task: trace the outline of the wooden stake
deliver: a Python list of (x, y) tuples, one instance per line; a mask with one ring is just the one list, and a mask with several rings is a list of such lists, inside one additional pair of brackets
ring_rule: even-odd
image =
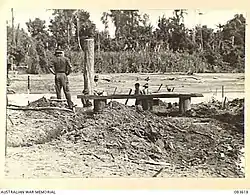
[(94, 39), (85, 39), (84, 42), (84, 91), (87, 91), (89, 95), (93, 95), (93, 91), (94, 69)]
[(7, 115), (7, 116), (10, 121), (13, 126), (14, 124), (12, 120), (8, 114)]
[(152, 177), (156, 177), (162, 172), (164, 168), (162, 168), (156, 172)]
[(224, 86), (222, 86), (222, 98), (224, 98)]
[(180, 114), (184, 114), (185, 112), (191, 108), (191, 97), (180, 97), (179, 100), (179, 112)]
[(161, 84), (158, 89), (157, 92), (159, 92), (163, 84)]
[(222, 108), (225, 109), (226, 108), (227, 98), (228, 97), (225, 97), (222, 104)]
[[(113, 93), (113, 95), (115, 95), (117, 88), (116, 86)], [(112, 101), (112, 97), (111, 100), (109, 101)]]
[[(130, 89), (129, 94), (130, 96), (132, 92), (132, 89)], [(125, 103), (126, 106), (129, 99), (127, 99)]]
[(28, 76), (28, 85), (27, 86), (28, 94), (30, 94), (30, 76)]

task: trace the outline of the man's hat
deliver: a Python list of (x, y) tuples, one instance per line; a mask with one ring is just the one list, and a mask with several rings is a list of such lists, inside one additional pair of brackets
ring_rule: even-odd
[(64, 52), (61, 50), (56, 50), (55, 53), (55, 55), (62, 54), (63, 56)]

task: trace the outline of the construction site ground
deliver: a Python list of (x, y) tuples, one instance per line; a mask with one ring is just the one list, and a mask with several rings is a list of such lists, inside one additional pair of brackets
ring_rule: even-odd
[[(5, 176), (9, 178), (30, 178), (103, 177), (221, 177), (240, 178), (245, 177), (244, 168), (244, 74), (204, 74), (186, 75), (177, 74), (118, 74), (100, 75), (98, 88), (103, 89), (109, 94), (113, 93), (116, 86), (116, 93), (127, 93), (137, 81), (142, 85), (147, 82), (145, 78), (150, 77), (149, 86), (152, 91), (157, 91), (158, 87), (163, 84), (160, 92), (167, 92), (166, 86), (175, 88), (175, 92), (196, 92), (205, 94), (203, 100), (195, 102), (195, 98), (192, 99), (192, 109), (182, 116), (178, 114), (178, 107), (167, 108), (168, 104), (161, 101), (159, 106), (155, 106), (153, 111), (141, 111), (132, 106), (134, 100), (130, 100), (128, 106), (117, 100), (109, 103), (102, 113), (93, 113), (92, 108), (82, 108), (80, 101), (76, 99), (76, 95), (81, 93), (83, 89), (83, 75), (75, 74), (69, 76), (70, 86), (73, 100), (77, 105), (74, 113), (61, 110), (19, 110), (7, 109), (7, 151), (5, 165)], [(50, 107), (67, 107), (64, 103), (53, 102), (47, 96), (55, 96), (53, 75), (30, 75), (30, 94), (37, 94), (37, 98), (29, 100), (29, 108)], [(27, 94), (27, 75), (10, 75), (10, 82), (8, 88), (8, 104), (15, 104), (16, 108), (28, 108), (23, 106), (28, 103), (26, 97), (32, 96)], [(224, 88), (224, 94), (228, 99), (226, 108), (222, 109), (221, 96), (222, 84)], [(47, 94), (44, 98), (43, 94)]]

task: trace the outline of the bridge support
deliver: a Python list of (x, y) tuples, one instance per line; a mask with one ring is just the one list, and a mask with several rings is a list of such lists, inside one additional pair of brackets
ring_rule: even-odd
[(186, 111), (191, 109), (191, 97), (180, 97), (179, 100), (179, 112), (180, 114), (184, 114)]
[(105, 107), (107, 103), (107, 99), (94, 99), (94, 112), (101, 112)]

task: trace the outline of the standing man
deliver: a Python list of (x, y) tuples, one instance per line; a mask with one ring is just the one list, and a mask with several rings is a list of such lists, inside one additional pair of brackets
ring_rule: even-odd
[(63, 88), (64, 93), (67, 100), (68, 105), (69, 109), (73, 110), (73, 103), (71, 100), (71, 95), (69, 89), (69, 84), (68, 77), (67, 77), (72, 71), (72, 67), (68, 58), (64, 57), (64, 52), (60, 50), (56, 50), (55, 54), (56, 58), (53, 61), (49, 69), (51, 73), (55, 75), (55, 85), (57, 97), (57, 99), (61, 99), (61, 89)]
[(146, 95), (150, 94), (148, 87), (149, 87), (148, 83), (147, 83), (143, 86), (144, 88), (142, 91), (143, 94)]
[[(144, 93), (140, 90), (140, 84), (138, 83), (135, 84), (135, 89), (134, 94), (136, 95), (140, 95)], [(140, 100), (137, 98), (136, 97), (135, 106), (141, 105), (141, 100)]]
[[(146, 110), (150, 109), (151, 111), (153, 107), (153, 100), (151, 99), (144, 99), (143, 101), (142, 99), (142, 104), (144, 109)], [(147, 95), (151, 94), (151, 93), (148, 88), (149, 86), (147, 82), (143, 87), (145, 88), (142, 90), (142, 94)]]

